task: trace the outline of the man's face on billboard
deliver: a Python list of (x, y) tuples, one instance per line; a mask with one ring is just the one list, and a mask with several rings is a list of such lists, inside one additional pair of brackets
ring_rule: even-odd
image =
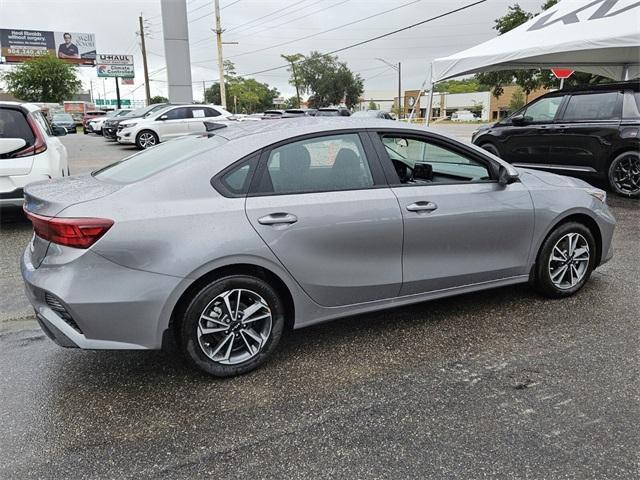
[(71, 43), (71, 39), (72, 39), (71, 35), (67, 34), (65, 34), (64, 37), (64, 41), (67, 45)]

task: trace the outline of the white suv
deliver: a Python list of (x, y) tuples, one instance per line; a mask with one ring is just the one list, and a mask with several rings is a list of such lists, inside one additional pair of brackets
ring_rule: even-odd
[(129, 121), (124, 120), (118, 125), (117, 138), (118, 142), (124, 144), (135, 144), (138, 148), (143, 149), (177, 137), (193, 133), (203, 133), (207, 131), (203, 122), (208, 121), (215, 122), (233, 120), (233, 115), (220, 106), (212, 105), (175, 105), (158, 111), (146, 118), (136, 118)]
[(59, 127), (51, 127), (38, 106), (32, 104), (12, 102), (0, 102), (0, 206), (23, 206), (23, 187), (30, 183), (69, 175), (68, 160), (66, 148), (56, 136), (66, 135), (66, 129)]

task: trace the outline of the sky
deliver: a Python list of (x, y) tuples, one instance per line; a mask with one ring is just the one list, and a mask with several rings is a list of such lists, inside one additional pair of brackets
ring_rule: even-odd
[[(473, 0), (220, 0), (223, 41), (239, 43), (224, 46), (224, 58), (235, 62), (237, 74), (248, 74), (284, 64), (280, 54), (307, 53), (313, 50), (327, 52), (389, 32), (468, 4)], [(167, 91), (160, 0), (0, 0), (0, 28), (82, 32), (95, 34), (98, 53), (135, 55), (136, 76), (134, 86), (121, 86), (121, 97), (141, 100), (144, 96), (142, 60), (137, 32), (140, 14), (145, 18), (148, 56), (152, 95), (166, 95)], [(543, 0), (489, 0), (482, 4), (432, 22), (338, 53), (339, 58), (364, 79), (365, 92), (397, 92), (397, 73), (378, 59), (395, 64), (402, 61), (402, 89), (418, 89), (424, 81), (430, 61), (476, 45), (495, 36), (494, 19), (504, 14), (510, 4), (518, 3), (527, 11), (539, 12)], [(218, 80), (217, 57), (214, 29), (214, 0), (171, 0), (187, 2), (194, 100), (202, 100), (203, 88)], [(93, 82), (94, 94), (115, 98), (115, 79), (98, 79), (94, 68), (84, 67), (78, 69), (85, 88)], [(251, 76), (276, 88), (287, 98), (296, 92), (288, 83), (289, 74), (285, 68)], [(0, 66), (0, 72), (12, 67)], [(326, 34), (322, 31), (340, 27)]]

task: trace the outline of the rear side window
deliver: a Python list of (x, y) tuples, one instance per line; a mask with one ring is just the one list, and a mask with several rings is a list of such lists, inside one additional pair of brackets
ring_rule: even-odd
[(321, 137), (317, 137), (292, 143), (275, 148), (271, 151), (267, 163), (267, 168), (263, 175), (259, 189), (260, 193), (304, 193), (358, 189), (372, 187), (374, 183), (372, 175), (363, 147), (357, 134), (342, 134)]
[(196, 155), (210, 150), (227, 142), (225, 138), (218, 136), (207, 137), (206, 135), (199, 136), (187, 136), (173, 140), (143, 151), (92, 173), (94, 177), (103, 181), (119, 183), (132, 183), (146, 178)]
[(183, 107), (181, 108), (176, 108), (165, 113), (167, 120), (182, 119), (188, 118), (192, 118), (192, 112), (190, 108)]
[(563, 120), (568, 121), (607, 120), (615, 119), (617, 116), (618, 92), (608, 92), (576, 95), (572, 95), (569, 99), (564, 115)]
[(25, 116), (20, 110), (8, 108), (0, 108), (0, 138), (20, 138), (25, 140), (27, 144), (27, 147), (35, 145), (35, 136), (29, 125)]

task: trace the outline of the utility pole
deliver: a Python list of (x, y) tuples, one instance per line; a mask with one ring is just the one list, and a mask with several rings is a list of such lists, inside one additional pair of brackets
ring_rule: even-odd
[(115, 77), (116, 89), (117, 109), (120, 109), (121, 107), (121, 100), (119, 86), (119, 77)]
[(143, 59), (144, 76), (146, 99), (146, 105), (149, 106), (151, 98), (150, 91), (150, 87), (148, 70), (146, 49), (144, 27), (142, 14), (139, 17), (139, 23), (141, 43), (141, 51)]
[(206, 91), (205, 80), (202, 81), (203, 91), (203, 103), (206, 103)]
[(219, 77), (221, 104), (223, 108), (227, 109), (226, 98), (225, 84), (224, 71), (223, 58), (222, 43), (222, 31), (221, 26), (220, 13), (219, 0), (214, 0), (215, 12), (216, 29), (215, 30), (217, 41), (218, 62), (219, 70)]
[(398, 106), (397, 104), (398, 112), (398, 119), (400, 119), (402, 114), (402, 96), (401, 73), (401, 61), (396, 65), (388, 62), (381, 58), (375, 58), (382, 62), (386, 65), (398, 72)]

